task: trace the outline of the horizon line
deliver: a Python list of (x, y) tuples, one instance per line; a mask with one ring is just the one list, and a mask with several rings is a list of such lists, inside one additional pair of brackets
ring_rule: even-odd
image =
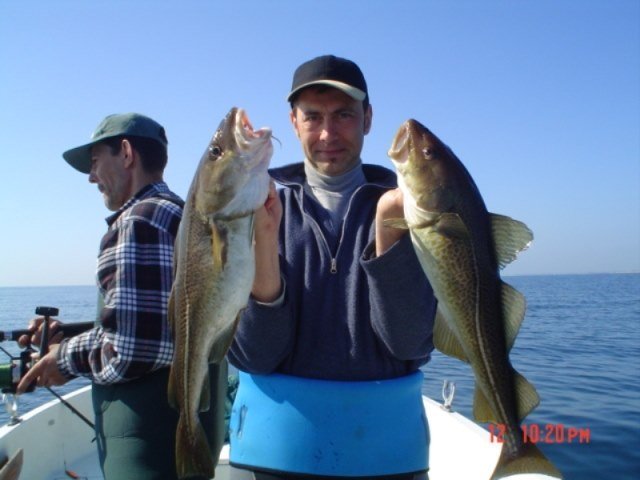
[[(599, 275), (635, 275), (640, 274), (640, 270), (638, 271), (623, 271), (601, 272), (562, 273), (533, 273), (511, 274), (501, 275), (501, 278), (550, 276), (576, 276)], [(51, 285), (33, 284), (25, 284), (21, 285), (0, 285), (0, 288), (48, 288), (71, 287), (93, 287), (97, 288), (97, 285), (93, 284), (57, 284)]]

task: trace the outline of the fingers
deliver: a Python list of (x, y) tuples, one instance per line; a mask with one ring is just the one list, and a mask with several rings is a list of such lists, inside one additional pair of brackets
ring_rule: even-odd
[(37, 363), (30, 368), (22, 378), (16, 388), (16, 394), (19, 395), (25, 392), (33, 382), (37, 380), (40, 376), (40, 371), (44, 365)]
[(62, 331), (58, 331), (58, 332), (53, 334), (50, 339), (50, 345), (49, 349), (51, 349), (51, 345), (54, 344), (60, 344), (64, 337), (64, 333)]
[(378, 215), (384, 218), (403, 217), (404, 201), (402, 191), (398, 188), (385, 192), (378, 202)]
[(277, 236), (282, 216), (282, 203), (279, 196), (273, 181), (271, 181), (269, 187), (269, 191), (263, 207), (259, 208), (255, 214), (255, 238), (257, 243), (264, 243), (264, 241), (271, 243), (275, 240), (277, 241)]
[(271, 178), (269, 185), (269, 187), (268, 198), (277, 196), (276, 185), (275, 187), (275, 183)]
[(23, 335), (21, 336), (20, 336), (17, 342), (20, 347), (23, 348), (30, 346), (31, 342), (31, 336), (29, 335)]
[(376, 255), (379, 256), (383, 254), (407, 232), (401, 229), (386, 227), (385, 220), (389, 219), (404, 218), (404, 201), (402, 191), (398, 188), (385, 192), (378, 202), (376, 213)]
[[(30, 321), (27, 328), (31, 333), (31, 335), (23, 335), (17, 340), (20, 347), (25, 348), (32, 345), (39, 346), (41, 343), (41, 336), (44, 319), (43, 317), (36, 317)], [(55, 320), (49, 320), (49, 343), (58, 343), (62, 340), (61, 333), (59, 330), (62, 322)]]
[(32, 383), (36, 382), (36, 385), (42, 387), (49, 387), (66, 383), (69, 380), (63, 376), (58, 367), (57, 362), (57, 355), (58, 345), (52, 345), (49, 353), (45, 355), (38, 361), (39, 355), (35, 353), (32, 357), (32, 365), (20, 381), (16, 389), (16, 394), (21, 394), (25, 392)]
[(266, 199), (264, 204), (265, 208), (269, 213), (273, 214), (274, 210), (276, 212), (281, 209), (281, 202), (275, 186), (275, 182), (271, 181), (269, 187), (269, 191)]
[(18, 340), (18, 345), (23, 348), (30, 346), (34, 338), (34, 335), (43, 321), (43, 317), (38, 317), (29, 321), (27, 328), (30, 332), (30, 334), (20, 336)]
[(273, 196), (270, 200), (269, 210), (275, 222), (277, 227), (279, 227), (280, 222), (282, 218), (283, 213), (283, 209), (282, 202), (279, 195), (276, 191), (274, 186), (273, 192)]

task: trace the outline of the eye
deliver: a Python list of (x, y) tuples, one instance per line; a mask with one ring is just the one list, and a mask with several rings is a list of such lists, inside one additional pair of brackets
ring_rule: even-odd
[(209, 152), (211, 159), (215, 161), (216, 160), (221, 156), (223, 152), (219, 145), (215, 144), (213, 144), (209, 146)]
[(428, 148), (424, 148), (423, 151), (422, 151), (425, 156), (428, 157), (432, 155), (432, 151), (431, 149), (427, 147)]

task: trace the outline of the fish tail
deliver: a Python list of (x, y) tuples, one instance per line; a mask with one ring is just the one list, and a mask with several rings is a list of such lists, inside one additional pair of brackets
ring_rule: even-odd
[(519, 474), (534, 473), (547, 475), (558, 479), (562, 479), (562, 474), (545, 455), (541, 452), (537, 446), (531, 443), (527, 443), (519, 450), (517, 455), (513, 456), (509, 456), (507, 449), (503, 448), (496, 467), (490, 479), (495, 480), (513, 475)]
[(178, 477), (182, 479), (192, 477), (214, 478), (215, 466), (211, 454), (207, 438), (205, 432), (196, 416), (193, 430), (194, 435), (190, 435), (190, 430), (187, 426), (188, 420), (185, 414), (181, 414), (178, 423), (176, 437), (176, 465)]
[(168, 403), (172, 408), (177, 410), (179, 406), (178, 401), (176, 390), (177, 386), (177, 382), (176, 378), (175, 367), (172, 365), (170, 368), (167, 390), (168, 398)]

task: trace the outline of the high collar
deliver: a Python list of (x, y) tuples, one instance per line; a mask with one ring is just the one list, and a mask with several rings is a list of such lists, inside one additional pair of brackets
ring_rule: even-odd
[[(269, 170), (270, 176), (277, 182), (283, 185), (293, 186), (296, 185), (300, 186), (304, 185), (306, 178), (303, 162), (300, 162), (270, 169)], [(362, 168), (367, 184), (377, 185), (383, 188), (397, 188), (397, 181), (395, 173), (384, 167), (378, 165), (362, 163)]]
[(351, 192), (360, 185), (364, 184), (366, 180), (364, 176), (361, 163), (359, 163), (352, 169), (342, 174), (334, 176), (323, 174), (314, 168), (308, 160), (304, 160), (304, 166), (307, 183), (313, 190), (318, 189), (329, 192)]
[(162, 181), (149, 184), (145, 186), (141, 189), (113, 214), (107, 217), (106, 221), (109, 226), (111, 226), (123, 212), (127, 210), (133, 205), (143, 199), (165, 193), (169, 193), (170, 191), (166, 183)]

